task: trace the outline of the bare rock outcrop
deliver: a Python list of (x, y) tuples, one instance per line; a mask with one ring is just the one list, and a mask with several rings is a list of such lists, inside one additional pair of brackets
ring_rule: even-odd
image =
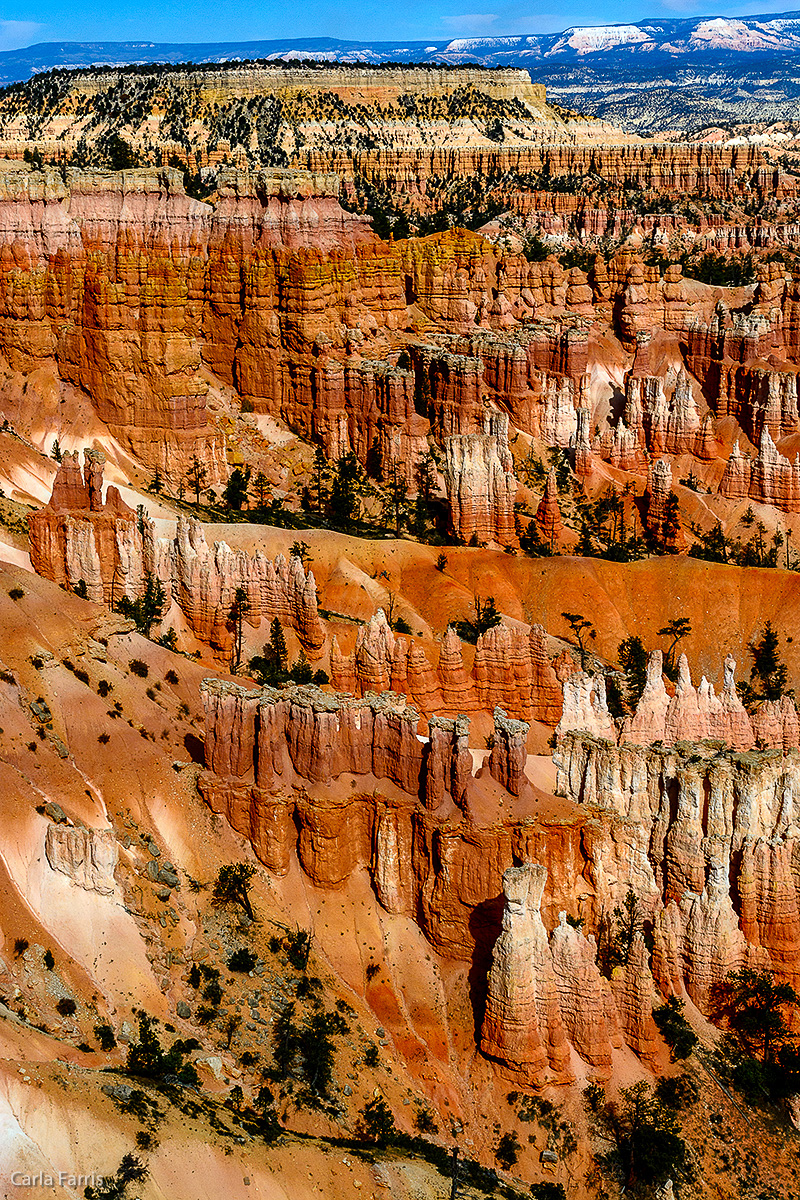
[(565, 680), (563, 713), (556, 731), (559, 738), (574, 730), (585, 730), (594, 736), (625, 744), (647, 746), (656, 742), (671, 746), (682, 741), (718, 740), (736, 750), (746, 750), (758, 744), (786, 748), (800, 744), (800, 724), (793, 702), (787, 697), (780, 702), (765, 703), (751, 719), (742, 703), (735, 685), (736, 661), (728, 654), (723, 665), (723, 688), (718, 696), (713, 685), (703, 676), (697, 690), (693, 686), (686, 656), (680, 655), (674, 694), (670, 696), (664, 681), (662, 652), (657, 650), (649, 654), (645, 687), (633, 713), (624, 719), (619, 730), (606, 709), (604, 677), (577, 672)]
[(489, 761), (489, 772), (500, 785), (514, 796), (518, 796), (522, 790), (525, 780), (525, 766), (527, 758), (527, 741), (529, 726), (528, 722), (511, 720), (502, 709), (498, 707), (494, 710), (494, 730)]
[(675, 550), (681, 547), (684, 541), (676, 499), (672, 490), (672, 469), (669, 462), (663, 458), (650, 462), (644, 498), (644, 511), (643, 518), (646, 529), (659, 547), (668, 550)]
[(773, 442), (769, 429), (765, 426), (761, 435), (757, 456), (751, 458), (742, 454), (737, 441), (734, 445), (719, 487), (719, 494), (731, 499), (749, 499), (766, 504), (770, 504), (786, 512), (800, 512), (800, 457), (793, 461), (781, 454)]
[(465, 543), (494, 541), (504, 547), (518, 545), (513, 515), (518, 483), (513, 473), (513, 462), (508, 445), (508, 419), (505, 414), (496, 412), (485, 415), (483, 433), (458, 434), (447, 437), (444, 442), (445, 458), (444, 471), (451, 514), (451, 526), (454, 536)]
[(555, 469), (551, 469), (548, 475), (545, 490), (536, 512), (536, 520), (545, 541), (552, 546), (558, 541), (563, 529), (563, 523), (558, 498), (558, 492)]
[(237, 588), (245, 588), (248, 600), (246, 619), (253, 627), (274, 617), (294, 629), (309, 658), (318, 658), (326, 637), (318, 614), (316, 586), (312, 571), (306, 573), (299, 559), (278, 555), (274, 562), (258, 551), (252, 556), (218, 541), (210, 550), (199, 522), (179, 516), (173, 540), (156, 538), (154, 523), (126, 506), (115, 487), (109, 485), (104, 502), (102, 495), (104, 456), (98, 451), (86, 451), (82, 477), (76, 454), (66, 454), (59, 468), (49, 505), (29, 515), (30, 554), (36, 572), (73, 591), (85, 589), (86, 598), (113, 605), (124, 596), (134, 599), (143, 594), (150, 574), (161, 581), (167, 602), (176, 601), (196, 636), (224, 654), (229, 651), (233, 635), (230, 611)]
[(580, 670), (570, 674), (563, 682), (563, 711), (555, 733), (558, 739), (571, 730), (584, 730), (599, 738), (607, 738), (615, 743), (617, 739), (617, 728), (608, 710), (604, 677), (599, 675), (593, 677)]
[[(562, 738), (556, 753), (558, 768), (557, 790), (599, 814), (613, 811), (627, 826), (634, 838), (627, 850), (640, 865), (634, 888), (644, 907), (655, 912), (654, 972), (662, 988), (679, 992), (684, 988), (701, 1010), (706, 1011), (711, 988), (739, 965), (770, 965), (780, 977), (795, 981), (800, 895), (789, 865), (799, 841), (795, 798), (800, 792), (800, 756), (796, 748), (786, 753), (719, 751), (719, 743), (682, 743), (680, 747), (615, 745), (576, 732)], [(591, 874), (598, 898), (613, 893), (612, 877), (620, 871), (613, 845), (601, 838)], [(641, 969), (629, 982), (634, 1000), (625, 1001), (632, 1013), (647, 1011), (641, 996), (651, 987)], [(629, 1017), (628, 1035), (641, 1018)], [(650, 1036), (643, 1027), (637, 1035), (647, 1041)]]
[(457, 714), (483, 709), (491, 713), (499, 705), (514, 719), (556, 725), (562, 710), (561, 684), (547, 654), (545, 631), (541, 625), (533, 625), (529, 633), (502, 623), (478, 636), (471, 674), (464, 667), (461, 641), (453, 628), (449, 626), (441, 645), (438, 662), (435, 667), (416, 640), (393, 635), (382, 609), (358, 630), (353, 654), (343, 654), (334, 636), (331, 649), (331, 673), (333, 689), (358, 695), (389, 690), (407, 695), (426, 716), (433, 714)]
[(118, 845), (112, 830), (91, 829), (81, 826), (50, 823), (47, 828), (45, 839), (45, 852), (50, 868), (67, 876), (83, 889), (110, 896), (115, 890), (114, 872), (118, 859)]
[(481, 1048), (484, 1053), (503, 1062), (508, 1072), (528, 1085), (540, 1087), (547, 1082), (566, 1082), (572, 1077), (569, 1068), (569, 1048), (560, 1009), (558, 985), (553, 967), (548, 940), (540, 909), (547, 872), (542, 865), (530, 863), (505, 870), (503, 877), (504, 908), (502, 932), (494, 948), (481, 1035)]

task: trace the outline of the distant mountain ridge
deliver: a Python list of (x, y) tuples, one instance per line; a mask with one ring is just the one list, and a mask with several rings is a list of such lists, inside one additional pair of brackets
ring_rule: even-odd
[(38, 73), (56, 68), (71, 69), (99, 66), (119, 67), (134, 64), (175, 64), (185, 62), (229, 62), (258, 59), (315, 59), (332, 62), (393, 62), (453, 64), (475, 63), (489, 67), (502, 66), (534, 67), (552, 63), (605, 63), (642, 59), (660, 63), (745, 55), (759, 57), (800, 56), (800, 12), (746, 17), (699, 17), (684, 19), (649, 19), (637, 23), (571, 27), (559, 33), (408, 41), (352, 41), (321, 37), (240, 42), (162, 43), (143, 41), (117, 42), (44, 42), (22, 49), (0, 52), (0, 84), (23, 81)]

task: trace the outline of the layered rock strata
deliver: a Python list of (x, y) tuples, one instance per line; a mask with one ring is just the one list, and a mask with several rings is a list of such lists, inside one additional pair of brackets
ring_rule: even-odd
[(494, 947), (489, 978), (485, 1013), (481, 1031), (481, 1048), (484, 1053), (505, 1062), (524, 1083), (540, 1087), (545, 1081), (566, 1082), (572, 1078), (569, 1068), (569, 1049), (560, 1010), (558, 989), (547, 935), (541, 916), (540, 908), (547, 871), (536, 863), (506, 869), (503, 875), (504, 912), (502, 932)]
[[(637, 880), (634, 886), (640, 900), (654, 915), (653, 971), (662, 987), (688, 993), (701, 1010), (707, 1011), (710, 991), (729, 971), (745, 965), (767, 965), (794, 984), (798, 976), (797, 955), (800, 945), (800, 890), (788, 866), (799, 845), (794, 801), (800, 787), (800, 757), (797, 752), (736, 753), (696, 744), (667, 749), (651, 746), (613, 745), (576, 732), (563, 738), (557, 750), (558, 790), (598, 813), (612, 812), (630, 825)], [(611, 864), (596, 858), (596, 872), (608, 872)]]
[(735, 679), (736, 662), (730, 654), (724, 659), (722, 688), (719, 694), (704, 675), (696, 689), (693, 685), (686, 655), (679, 656), (677, 680), (671, 695), (664, 682), (662, 652), (657, 650), (649, 654), (645, 687), (633, 713), (617, 724), (608, 712), (604, 678), (577, 671), (563, 683), (563, 712), (555, 733), (559, 739), (575, 731), (583, 731), (614, 744), (647, 746), (657, 742), (666, 746), (705, 741), (718, 742), (738, 752), (756, 748), (784, 750), (800, 746), (800, 719), (792, 699), (787, 695), (779, 701), (765, 701), (752, 715), (747, 712), (738, 694)]
[[(325, 693), (312, 685), (281, 690), (268, 688), (249, 690), (211, 678), (203, 682), (202, 695), (206, 716), (205, 763), (215, 774), (224, 778), (254, 778), (256, 790), (273, 787), (276, 775), (300, 776), (315, 783), (328, 782), (344, 773), (390, 780), (406, 793), (435, 807), (445, 790), (460, 804), (473, 767), (467, 746), (469, 719), (433, 717), (429, 738), (417, 737), (420, 714), (401, 696), (390, 692), (362, 697)], [(519, 794), (524, 773), (526, 724), (509, 720), (499, 707), (495, 712), (496, 756), (490, 760), (490, 774), (513, 794)]]
[(563, 529), (563, 523), (558, 498), (558, 492), (555, 469), (551, 469), (548, 475), (545, 490), (536, 512), (536, 521), (544, 540), (552, 546), (559, 538)]
[[(358, 868), (368, 869), (377, 898), (388, 910), (415, 917), (437, 950), (462, 959), (494, 945), (481, 1047), (517, 1078), (537, 1086), (568, 1072), (569, 1045), (603, 1072), (621, 1033), (645, 1060), (657, 1056), (659, 1043), (651, 1017), (656, 982), (664, 993), (687, 994), (706, 1013), (714, 986), (739, 965), (770, 966), (783, 978), (796, 983), (800, 932), (800, 892), (791, 866), (797, 847), (796, 797), (800, 794), (800, 756), (797, 751), (725, 751), (717, 742), (678, 742), (673, 748), (602, 740), (586, 732), (563, 732), (556, 749), (557, 791), (570, 807), (554, 821), (513, 818), (514, 797), (523, 764), (524, 729), (497, 711), (490, 767), (474, 774), (466, 719), (431, 718), (428, 739), (417, 736), (418, 713), (398, 696), (341, 697), (306, 688), (248, 690), (215, 679), (204, 682), (207, 772), (198, 779), (201, 795), (245, 837), (268, 869), (284, 875), (295, 853), (303, 870), (320, 886), (339, 887)], [(595, 945), (557, 914), (577, 909), (587, 929), (598, 929), (631, 887), (636, 898), (637, 920), (653, 928), (652, 958), (641, 936), (634, 936), (626, 963), (614, 970), (610, 985), (598, 975)], [(499, 790), (495, 820), (476, 824), (478, 792), (486, 805), (486, 778)], [(500, 939), (489, 913), (502, 884), (507, 904)], [(667, 725), (669, 706), (651, 694), (646, 707)], [(334, 786), (341, 775), (363, 781), (363, 790)], [(684, 701), (691, 685), (682, 663), (678, 690)], [(652, 664), (651, 693), (656, 691), (656, 663)]]
[(684, 540), (677, 508), (677, 500), (672, 490), (672, 467), (666, 459), (657, 459), (649, 464), (644, 500), (643, 520), (647, 530), (658, 546), (668, 550), (676, 550), (683, 544)]
[(751, 458), (740, 451), (738, 440), (734, 445), (719, 486), (719, 494), (730, 499), (750, 499), (761, 503), (770, 504), (786, 512), (800, 512), (800, 458), (790, 459), (781, 454), (773, 442), (769, 429), (765, 426), (761, 435), (757, 454)]

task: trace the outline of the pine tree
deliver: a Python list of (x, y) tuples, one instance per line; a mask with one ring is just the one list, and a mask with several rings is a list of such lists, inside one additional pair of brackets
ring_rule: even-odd
[(688, 618), (682, 617), (670, 620), (666, 626), (658, 631), (658, 636), (670, 637), (670, 642), (664, 658), (664, 671), (670, 679), (674, 679), (676, 675), (675, 651), (679, 641), (691, 634), (691, 624)]
[(223, 497), (226, 507), (240, 512), (247, 498), (251, 475), (251, 469), (249, 465), (244, 471), (240, 468), (234, 468), (227, 482), (223, 492)]
[(667, 501), (665, 513), (661, 528), (661, 542), (664, 547), (673, 547), (681, 529), (679, 501), (675, 491), (670, 491)]
[(207, 470), (204, 464), (201, 463), (195, 454), (192, 459), (191, 463), (186, 473), (187, 480), (195, 493), (195, 503), (199, 506), (200, 493), (205, 488), (207, 481)]
[(246, 589), (240, 586), (236, 589), (228, 618), (232, 622), (234, 635), (231, 653), (231, 670), (234, 674), (239, 668), (241, 660), (244, 618), (250, 607), (248, 595)]
[(265, 644), (261, 655), (251, 658), (248, 665), (249, 673), (263, 686), (279, 686), (287, 681), (288, 675), (287, 667), (288, 661), (288, 654), (283, 630), (279, 620), (275, 617), (271, 624), (270, 640)]
[(386, 485), (387, 495), (383, 508), (383, 519), (391, 523), (394, 528), (395, 536), (399, 537), (402, 525), (407, 517), (407, 483), (404, 476), (398, 471), (397, 464), (393, 464), (392, 472)]
[(256, 474), (254, 481), (254, 486), (258, 494), (259, 502), (259, 507), (263, 508), (265, 501), (265, 492), (269, 484), (269, 480), (262, 470)]
[(787, 667), (780, 659), (778, 653), (779, 636), (768, 620), (763, 635), (759, 640), (750, 643), (749, 648), (753, 661), (750, 674), (751, 680), (757, 681), (760, 686), (755, 695), (766, 701), (778, 700), (785, 694), (788, 675)]
[(317, 497), (317, 510), (319, 514), (323, 511), (324, 503), (324, 492), (329, 470), (328, 462), (322, 447), (317, 446), (314, 453), (313, 468), (314, 472)]
[(230, 904), (240, 905), (250, 920), (254, 920), (254, 914), (249, 897), (252, 878), (256, 873), (256, 869), (252, 864), (242, 863), (235, 863), (220, 867), (214, 886), (212, 900), (215, 905), (224, 907)]
[(596, 631), (592, 623), (581, 614), (562, 612), (562, 616), (574, 633), (578, 642), (580, 655), (581, 669), (585, 671), (586, 660), (588, 652), (585, 642), (587, 636), (593, 639), (596, 637)]
[(647, 669), (647, 654), (640, 637), (632, 636), (620, 643), (618, 647), (618, 660), (624, 672), (626, 695), (629, 707), (633, 710), (640, 699), (646, 685)]
[(360, 501), (358, 489), (363, 473), (361, 466), (352, 450), (337, 461), (336, 470), (331, 489), (330, 500), (331, 511), (335, 519), (348, 528), (357, 520), (360, 514)]

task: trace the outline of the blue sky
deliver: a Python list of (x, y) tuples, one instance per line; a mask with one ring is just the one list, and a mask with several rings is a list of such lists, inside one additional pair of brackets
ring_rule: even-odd
[(600, 7), (582, 0), (495, 3), (470, 0), (407, 0), (403, 4), (358, 0), (343, 4), (330, 0), (308, 0), (300, 6), (272, 0), (257, 4), (234, 3), (220, 4), (218, 0), (196, 0), (191, 4), (150, 0), (85, 0), (80, 5), (59, 0), (19, 1), (0, 18), (0, 49), (13, 49), (41, 41), (143, 40), (189, 42), (265, 39), (310, 36), (336, 36), (360, 40), (401, 39), (416, 40), (517, 33), (553, 32), (574, 24), (605, 24), (657, 17), (690, 17), (704, 14), (739, 16), (786, 11), (791, 5), (742, 1), (716, 4), (711, 0), (641, 0), (611, 0)]

